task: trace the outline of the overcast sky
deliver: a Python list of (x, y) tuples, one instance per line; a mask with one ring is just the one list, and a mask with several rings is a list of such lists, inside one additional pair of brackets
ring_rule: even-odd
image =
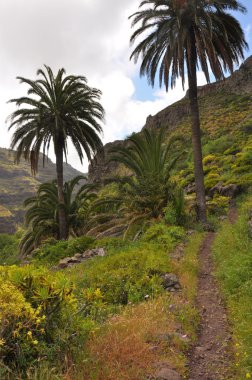
[[(180, 84), (166, 95), (165, 91), (148, 87), (145, 79), (138, 79), (138, 67), (129, 61), (130, 51), (129, 40), (131, 33), (128, 16), (136, 10), (141, 0), (0, 0), (0, 138), (0, 147), (9, 147), (11, 134), (7, 132), (8, 126), (5, 119), (14, 110), (12, 105), (5, 104), (8, 100), (25, 94), (27, 88), (17, 82), (16, 75), (36, 79), (36, 70), (46, 64), (57, 70), (63, 66), (66, 70), (67, 74), (84, 75), (88, 78), (89, 85), (99, 88), (103, 91), (102, 102), (106, 112), (106, 123), (104, 127), (104, 143), (123, 138), (132, 132), (141, 130), (149, 113), (153, 115), (170, 104), (179, 99), (184, 95)], [(248, 7), (248, 14), (239, 18), (246, 33), (247, 39), (251, 46), (252, 34), (252, 0), (243, 0), (242, 3)], [(83, 170), (74, 151), (70, 148), (68, 160), (74, 167)], [(204, 83), (203, 75), (199, 72), (199, 85)], [(88, 167), (85, 163), (84, 171)], [(251, 54), (251, 50), (246, 55)]]

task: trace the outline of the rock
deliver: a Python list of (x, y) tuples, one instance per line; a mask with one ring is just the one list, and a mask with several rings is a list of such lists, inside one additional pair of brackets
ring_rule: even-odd
[(60, 260), (58, 267), (62, 269), (67, 267), (69, 263), (69, 260), (71, 260), (71, 257), (67, 257), (65, 258)]
[(83, 254), (77, 253), (72, 257), (67, 257), (61, 260), (60, 261), (57, 267), (54, 268), (56, 269), (63, 269), (68, 267), (72, 267), (73, 265), (78, 264), (92, 257), (96, 256), (100, 256), (102, 257), (106, 255), (106, 252), (104, 248), (97, 248), (93, 249), (90, 249), (85, 251)]
[(219, 182), (219, 183), (209, 190), (209, 195), (212, 199), (215, 193), (217, 193), (223, 196), (234, 198), (238, 195), (239, 195), (241, 191), (241, 187), (239, 185), (235, 184), (230, 184), (224, 187), (222, 182)]
[(196, 187), (195, 182), (192, 183), (187, 185), (185, 189), (185, 193), (188, 194), (190, 194), (195, 193), (196, 189)]
[(228, 219), (229, 218), (225, 215), (222, 215), (217, 218), (221, 221), (224, 221)]
[(71, 257), (68, 262), (70, 264), (76, 264), (82, 262), (74, 256), (75, 257)]
[(170, 255), (172, 259), (176, 260), (180, 261), (179, 260), (183, 258), (184, 254), (184, 244), (179, 244), (175, 249)]
[(180, 289), (181, 287), (179, 280), (176, 274), (170, 273), (166, 273), (161, 277), (162, 279), (162, 284), (165, 289), (170, 291), (174, 291)]
[(99, 248), (95, 251), (97, 251), (97, 255), (101, 257), (103, 257), (107, 254), (106, 253), (104, 249), (105, 248)]
[(74, 256), (75, 258), (79, 260), (83, 257), (81, 253), (76, 253)]
[(83, 259), (87, 259), (93, 256), (93, 254), (92, 250), (87, 250), (82, 254), (82, 257)]
[(162, 368), (156, 372), (154, 379), (157, 380), (183, 380), (181, 375), (177, 372), (176, 371), (165, 367), (166, 368)]

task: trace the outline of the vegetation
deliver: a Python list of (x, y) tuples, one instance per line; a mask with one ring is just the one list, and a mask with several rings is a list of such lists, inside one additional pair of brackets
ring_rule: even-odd
[(35, 174), (38, 168), (38, 163), (41, 147), (43, 151), (43, 155), (48, 152), (51, 142), (53, 143), (54, 151), (56, 158), (56, 166), (59, 213), (59, 239), (67, 239), (67, 226), (65, 210), (65, 203), (63, 188), (63, 156), (67, 154), (67, 140), (70, 138), (82, 163), (83, 156), (83, 150), (89, 160), (102, 146), (99, 134), (103, 131), (99, 123), (104, 120), (104, 112), (103, 108), (99, 102), (101, 94), (99, 90), (88, 86), (86, 78), (82, 76), (64, 76), (65, 70), (61, 68), (55, 76), (50, 67), (45, 66), (45, 72), (41, 69), (36, 73), (41, 77), (35, 81), (18, 76), (18, 79), (29, 86), (28, 96), (10, 100), (14, 104), (19, 108), (10, 115), (10, 128), (16, 128), (12, 138), (11, 149), (17, 148), (16, 160), (18, 161), (22, 155), (31, 162), (31, 169)]
[[(26, 223), (27, 230), (21, 241), (20, 248), (21, 256), (27, 255), (33, 250), (40, 245), (42, 241), (50, 237), (58, 240), (60, 236), (59, 213), (60, 205), (58, 201), (58, 190), (55, 180), (51, 183), (45, 183), (40, 186), (37, 192), (37, 196), (29, 198), (24, 202), (24, 206), (26, 209), (25, 224)], [(87, 180), (82, 175), (64, 183), (63, 193), (64, 197), (64, 207), (66, 219), (67, 236), (78, 236), (84, 228), (86, 222), (85, 218), (88, 213), (90, 202), (96, 195), (92, 192), (93, 186), (91, 185), (85, 184), (80, 187), (76, 194), (74, 194), (75, 188), (81, 180)]]
[(252, 263), (252, 243), (248, 225), (248, 211), (252, 206), (251, 198), (241, 206), (239, 219), (233, 225), (228, 222), (224, 223), (214, 243), (214, 255), (216, 263), (216, 275), (222, 287), (223, 293), (227, 303), (230, 318), (234, 335), (234, 348), (236, 360), (235, 361), (233, 371), (236, 375), (235, 379), (240, 380), (252, 375), (252, 351), (251, 340), (252, 332), (251, 328), (252, 324), (252, 311), (251, 307), (252, 303), (252, 277), (251, 273)]
[[(217, 232), (213, 250), (217, 277), (225, 298), (234, 338), (235, 363), (232, 371), (236, 379), (252, 378), (251, 257), (251, 226), (248, 222), (252, 202), (247, 193), (251, 190), (252, 138), (252, 96), (235, 94), (220, 87), (218, 92), (208, 92), (197, 100), (196, 66), (200, 65), (208, 81), (210, 68), (217, 79), (222, 79), (224, 70), (233, 71), (233, 66), (242, 56), (246, 44), (240, 25), (227, 11), (246, 11), (237, 1), (201, 1), (145, 0), (140, 5), (141, 10), (133, 15), (133, 26), (140, 25), (130, 38), (133, 43), (142, 35), (144, 39), (133, 49), (132, 58), (143, 57), (140, 73), (146, 75), (153, 86), (158, 70), (161, 84), (174, 86), (180, 75), (184, 86), (186, 71), (189, 77), (189, 99), (180, 100), (179, 106), (190, 105), (191, 119), (185, 113), (177, 130), (146, 128), (140, 133), (129, 136), (124, 144), (110, 149), (110, 161), (119, 164), (117, 172), (103, 184), (89, 184), (82, 175), (63, 182), (63, 157), (67, 158), (67, 142), (71, 139), (81, 161), (86, 154), (89, 161), (102, 145), (99, 135), (104, 114), (100, 101), (101, 91), (89, 87), (85, 77), (67, 76), (62, 68), (55, 76), (48, 66), (38, 72), (38, 80), (18, 78), (29, 87), (27, 96), (11, 100), (18, 108), (10, 117), (10, 128), (15, 128), (11, 147), (17, 147), (17, 162), (23, 157), (31, 162), (32, 171), (37, 173), (40, 154), (44, 161), (51, 141), (56, 155), (57, 179), (38, 185), (40, 181), (27, 177), (27, 167), (21, 162), (21, 188), (30, 187), (25, 204), (25, 226), (14, 235), (0, 234), (0, 378), (6, 380), (79, 380), (143, 380), (155, 377), (157, 362), (175, 369), (184, 379), (188, 377), (188, 349), (196, 342), (200, 319), (196, 300), (200, 262), (198, 256), (213, 237), (205, 234), (196, 216), (205, 223), (207, 217)], [(0, 205), (0, 222), (19, 212), (8, 196), (9, 177), (18, 170), (1, 159), (0, 166), (1, 183), (0, 189), (11, 208)], [(239, 219), (233, 223), (224, 220), (237, 193), (242, 193)], [(203, 176), (208, 197), (205, 206)], [(235, 193), (223, 192), (230, 184)], [(201, 131), (199, 123), (199, 107), (201, 111)], [(105, 256), (95, 256), (97, 252), (105, 252)], [(191, 123), (193, 143), (191, 147)]]
[[(130, 56), (136, 60), (142, 55), (140, 75), (146, 75), (149, 81), (153, 86), (158, 71), (160, 85), (164, 84), (167, 91), (170, 83), (172, 89), (175, 85), (177, 78), (181, 76), (183, 88), (185, 83), (185, 70), (188, 75), (189, 95), (192, 129), (192, 141), (194, 160), (194, 170), (198, 216), (200, 221), (206, 224), (206, 211), (203, 167), (202, 162), (202, 155), (199, 110), (197, 95), (197, 67), (200, 65), (208, 83), (210, 82), (209, 67), (217, 80), (223, 79), (225, 70), (233, 72), (234, 64), (239, 64), (239, 59), (244, 58), (243, 49), (247, 47), (243, 31), (239, 23), (228, 11), (238, 11), (245, 12), (245, 8), (237, 1), (203, 1), (199, 3), (195, 1), (151, 0), (142, 1), (140, 5), (143, 9), (135, 13), (130, 17), (133, 18), (132, 26), (140, 25), (132, 35), (131, 42), (135, 42), (139, 36), (144, 35), (143, 39), (138, 43)], [(147, 10), (146, 5), (151, 5)]]
[(126, 176), (120, 176), (109, 180), (117, 184), (115, 190), (111, 194), (107, 191), (105, 196), (99, 197), (96, 206), (103, 211), (94, 218), (95, 225), (91, 232), (103, 234), (105, 233), (131, 235), (135, 237), (143, 232), (146, 224), (147, 225), (152, 221), (157, 220), (163, 216), (164, 208), (170, 203), (175, 205), (175, 190), (176, 184), (172, 182), (171, 177), (176, 164), (185, 153), (181, 147), (183, 139), (174, 136), (165, 145), (164, 130), (158, 131), (145, 129), (141, 135), (134, 135), (128, 138), (128, 145), (120, 148), (111, 149), (110, 154), (110, 160), (118, 162), (123, 165), (127, 172)]

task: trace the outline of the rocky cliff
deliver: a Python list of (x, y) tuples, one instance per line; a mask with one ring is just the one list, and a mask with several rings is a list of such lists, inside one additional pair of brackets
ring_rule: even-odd
[[(199, 101), (202, 125), (202, 129), (208, 129), (210, 120), (214, 118), (214, 124), (218, 123), (221, 128), (223, 113), (226, 112), (225, 107), (225, 98), (229, 102), (238, 100), (241, 95), (252, 99), (252, 56), (251, 56), (229, 77), (224, 80), (203, 86), (199, 87)], [(179, 128), (186, 128), (190, 123), (190, 116), (189, 111), (188, 96), (186, 95), (183, 99), (166, 108), (153, 116), (149, 115), (143, 128), (152, 128), (165, 127), (168, 133)], [(90, 181), (95, 182), (99, 181), (111, 175), (118, 168), (117, 163), (108, 163), (108, 153), (111, 146), (115, 146), (127, 143), (123, 140), (106, 144), (103, 151), (96, 156), (89, 168), (89, 177)], [(230, 112), (230, 118), (237, 123), (241, 123), (243, 119), (249, 116), (242, 114), (240, 119), (237, 111), (234, 119)], [(223, 112), (219, 108), (219, 103), (222, 103)], [(230, 128), (233, 125), (230, 119)]]

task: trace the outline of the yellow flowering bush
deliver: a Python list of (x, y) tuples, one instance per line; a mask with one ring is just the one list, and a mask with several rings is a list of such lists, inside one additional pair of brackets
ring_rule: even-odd
[(45, 359), (50, 361), (56, 359), (60, 360), (60, 355), (64, 355), (68, 350), (70, 338), (71, 340), (71, 347), (74, 347), (74, 338), (76, 334), (81, 328), (78, 316), (77, 300), (73, 293), (73, 286), (67, 278), (60, 273), (50, 273), (46, 268), (36, 268), (32, 266), (20, 267), (11, 266), (13, 267), (0, 267), (0, 320), (1, 324), (0, 337), (0, 361), (6, 366), (21, 371), (25, 371), (27, 367), (32, 365), (35, 361)]

